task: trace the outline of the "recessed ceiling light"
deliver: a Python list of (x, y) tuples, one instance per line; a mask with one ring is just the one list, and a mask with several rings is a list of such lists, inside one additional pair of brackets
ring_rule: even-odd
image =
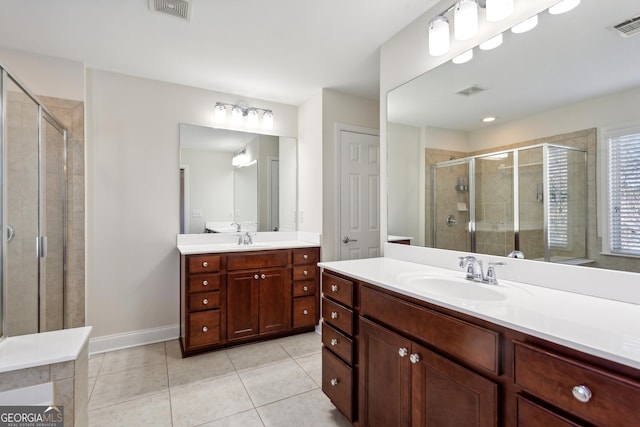
[(494, 116), (487, 116), (482, 119), (483, 122), (488, 123), (492, 122), (496, 120), (496, 117)]

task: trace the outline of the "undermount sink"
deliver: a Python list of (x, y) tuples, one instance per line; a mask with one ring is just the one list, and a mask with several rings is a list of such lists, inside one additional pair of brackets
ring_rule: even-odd
[(505, 295), (493, 288), (492, 285), (481, 284), (461, 278), (438, 276), (434, 276), (425, 274), (419, 275), (408, 275), (399, 277), (399, 282), (406, 287), (421, 294), (443, 297), (451, 297), (459, 299), (479, 301), (500, 301), (506, 299)]

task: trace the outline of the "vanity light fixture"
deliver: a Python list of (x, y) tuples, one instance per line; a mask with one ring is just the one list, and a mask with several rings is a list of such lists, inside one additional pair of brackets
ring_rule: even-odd
[(561, 14), (570, 11), (576, 7), (580, 4), (580, 0), (563, 0), (548, 9), (549, 13), (553, 15)]
[(497, 22), (502, 20), (506, 18), (512, 14), (514, 7), (514, 0), (486, 0), (486, 17), (487, 21), (492, 22)]
[(247, 157), (246, 150), (244, 147), (243, 149), (235, 153), (233, 157), (232, 158), (232, 166), (236, 167), (240, 167), (244, 166), (247, 162)]
[(538, 23), (538, 15), (534, 15), (534, 16), (512, 27), (511, 30), (513, 33), (518, 34), (524, 33), (536, 27)]
[(440, 56), (446, 54), (449, 50), (450, 46), (449, 29), (449, 20), (441, 15), (431, 21), (429, 28), (429, 52), (431, 56)]
[(260, 122), (260, 113), (262, 113), (262, 127), (265, 129), (273, 129), (273, 114), (272, 110), (253, 107), (245, 107), (240, 105), (217, 102), (214, 108), (214, 121), (217, 123), (226, 123), (228, 118), (227, 115), (227, 109), (230, 108), (231, 110), (230, 120), (232, 125), (237, 126), (241, 126), (246, 116), (247, 119), (247, 126), (255, 128), (259, 126)]
[(503, 34), (501, 33), (496, 36), (480, 44), (479, 47), (482, 50), (490, 50), (496, 48), (502, 44), (503, 42)]
[(475, 36), (478, 31), (478, 5), (476, 0), (461, 0), (457, 2), (454, 11), (454, 35), (457, 40), (467, 40)]
[(467, 62), (473, 59), (473, 49), (469, 49), (469, 50), (453, 58), (452, 61), (455, 64), (462, 64)]

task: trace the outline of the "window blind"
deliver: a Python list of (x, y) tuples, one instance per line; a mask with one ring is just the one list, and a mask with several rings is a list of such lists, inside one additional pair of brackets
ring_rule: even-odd
[(568, 152), (566, 149), (550, 146), (547, 153), (548, 177), (548, 186), (549, 190), (548, 201), (548, 239), (549, 247), (561, 249), (568, 249), (568, 232), (569, 228), (568, 201)]
[(612, 253), (640, 256), (640, 132), (608, 138), (609, 231), (610, 249)]

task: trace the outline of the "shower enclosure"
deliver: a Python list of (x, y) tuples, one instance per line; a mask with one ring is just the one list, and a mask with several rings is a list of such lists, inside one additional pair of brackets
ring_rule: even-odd
[(0, 249), (2, 290), (1, 317), (3, 321), (0, 335), (13, 336), (61, 329), (65, 328), (66, 234), (66, 164), (67, 130), (17, 79), (0, 66), (0, 117), (1, 199), (2, 244)]
[(526, 258), (558, 262), (580, 262), (586, 258), (587, 206), (586, 152), (577, 148), (548, 144), (541, 144), (437, 163), (432, 168), (433, 223), (432, 228), (434, 247), (455, 250), (505, 256), (515, 250), (523, 252)]

